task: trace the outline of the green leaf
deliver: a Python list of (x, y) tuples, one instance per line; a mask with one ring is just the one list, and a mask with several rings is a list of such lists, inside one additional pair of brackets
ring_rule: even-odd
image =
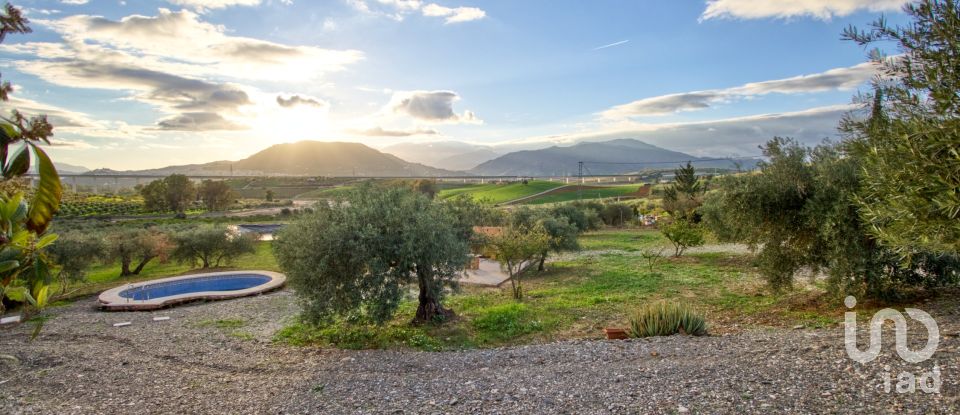
[(37, 146), (31, 144), (37, 159), (38, 171), (40, 178), (33, 200), (30, 205), (26, 224), (27, 228), (38, 234), (43, 234), (51, 223), (54, 215), (59, 209), (63, 189), (59, 176), (53, 163), (44, 151)]
[(8, 260), (0, 262), (0, 273), (2, 273), (15, 269), (20, 266), (20, 262), (16, 260)]
[(39, 239), (36, 244), (36, 249), (41, 249), (49, 245), (58, 239), (58, 234), (47, 234)]
[(4, 178), (9, 179), (16, 177), (20, 177), (28, 171), (30, 166), (30, 153), (26, 146), (23, 146), (17, 151), (8, 165), (3, 166), (3, 174)]

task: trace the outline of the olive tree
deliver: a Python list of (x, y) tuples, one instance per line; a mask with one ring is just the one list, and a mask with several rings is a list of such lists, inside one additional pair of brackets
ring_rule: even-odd
[(53, 244), (48, 249), (48, 254), (52, 262), (60, 268), (57, 273), (61, 286), (61, 293), (65, 292), (70, 282), (82, 281), (88, 268), (97, 261), (104, 259), (105, 244), (99, 234), (82, 234), (78, 232), (72, 232), (63, 235)]
[[(166, 261), (173, 247), (168, 235), (154, 229), (128, 229), (109, 234), (105, 239), (106, 249), (105, 253), (108, 258), (119, 262), (121, 266), (121, 276), (138, 275), (149, 262), (155, 259)], [(137, 266), (131, 269), (135, 261)]]
[(212, 211), (221, 211), (225, 210), (233, 203), (237, 196), (236, 192), (224, 181), (204, 180), (199, 187), (198, 193), (206, 209)]
[(538, 264), (537, 271), (545, 271), (545, 262), (550, 252), (559, 253), (565, 251), (574, 251), (579, 249), (577, 238), (580, 232), (577, 226), (569, 222), (566, 216), (552, 216), (551, 211), (522, 207), (512, 212), (509, 218), (509, 227), (531, 229), (539, 225), (548, 236), (548, 244), (537, 254), (535, 259)]
[(314, 323), (326, 322), (337, 317), (355, 317), (381, 324), (392, 317), (409, 286), (417, 286), (418, 302), (414, 323), (442, 321), (452, 316), (452, 311), (443, 307), (442, 303), (445, 287), (454, 287), (468, 260), (468, 235), (450, 209), (405, 186), (382, 187), (366, 183), (348, 193), (342, 202), (331, 205), (319, 204), (315, 212), (302, 216), (279, 233), (273, 246), (279, 264), (303, 301), (305, 318)]
[(233, 234), (223, 227), (203, 227), (178, 233), (173, 238), (176, 248), (171, 252), (171, 257), (181, 263), (187, 263), (198, 265), (202, 268), (217, 267), (244, 254), (254, 253), (256, 249), (254, 236), (248, 235)]
[(490, 238), (489, 245), (493, 248), (496, 258), (503, 268), (507, 270), (511, 284), (513, 298), (519, 300), (523, 298), (522, 275), (523, 271), (545, 252), (550, 247), (550, 236), (540, 223), (530, 227), (524, 225), (507, 227), (501, 234)]
[(844, 38), (865, 46), (877, 43), (894, 46), (898, 55), (891, 58), (876, 50), (871, 51), (871, 56), (881, 69), (883, 75), (874, 82), (875, 94), (863, 96), (867, 117), (855, 112), (845, 118), (840, 128), (847, 133), (850, 152), (860, 159), (861, 188), (856, 205), (869, 225), (868, 230), (883, 244), (907, 259), (920, 250), (960, 255), (960, 151), (960, 69), (960, 8), (956, 1), (924, 0), (908, 4), (903, 8), (911, 22), (895, 26), (880, 18), (863, 31), (852, 26), (844, 32)]

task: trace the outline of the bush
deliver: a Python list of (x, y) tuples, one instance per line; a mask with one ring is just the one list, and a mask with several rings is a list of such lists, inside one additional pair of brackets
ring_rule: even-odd
[(609, 226), (622, 226), (631, 221), (634, 214), (634, 211), (632, 207), (626, 204), (620, 203), (613, 203), (604, 206), (600, 213), (600, 218), (602, 219), (603, 223)]
[(660, 225), (659, 229), (668, 240), (673, 244), (675, 249), (674, 256), (677, 257), (681, 256), (687, 248), (692, 247), (700, 246), (704, 244), (704, 230), (698, 225), (690, 222), (684, 219), (677, 219), (670, 223)]
[(685, 334), (699, 336), (707, 334), (707, 326), (705, 318), (702, 314), (686, 306), (673, 302), (656, 302), (645, 306), (636, 311), (630, 319), (630, 326), (627, 333), (632, 337), (666, 336), (680, 333)]
[(206, 268), (211, 266), (218, 267), (224, 262), (228, 262), (243, 254), (254, 253), (256, 249), (253, 236), (247, 235), (231, 235), (224, 227), (204, 227), (180, 233), (175, 236), (176, 247), (171, 256), (181, 263), (189, 263)]

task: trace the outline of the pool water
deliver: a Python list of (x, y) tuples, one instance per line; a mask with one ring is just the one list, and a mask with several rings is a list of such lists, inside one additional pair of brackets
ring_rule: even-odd
[(224, 291), (232, 291), (241, 290), (257, 286), (272, 281), (269, 276), (254, 274), (236, 274), (232, 275), (225, 275), (194, 278), (146, 285), (121, 291), (118, 296), (135, 300), (146, 300), (197, 292)]

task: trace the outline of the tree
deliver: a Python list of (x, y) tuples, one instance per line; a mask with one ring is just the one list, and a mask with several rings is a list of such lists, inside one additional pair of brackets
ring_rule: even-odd
[(333, 205), (318, 204), (314, 214), (302, 216), (293, 224), (281, 231), (274, 243), (274, 251), (279, 264), (304, 302), (304, 317), (316, 324), (336, 318), (349, 316), (382, 324), (394, 314), (409, 285), (416, 284), (419, 292), (415, 323), (442, 321), (452, 316), (453, 312), (441, 306), (445, 287), (454, 287), (468, 260), (468, 241), (460, 224), (449, 208), (403, 186), (384, 187), (365, 183), (347, 194), (344, 201)]
[(163, 179), (165, 183), (166, 189), (165, 197), (168, 208), (172, 211), (180, 213), (185, 211), (196, 198), (197, 193), (196, 188), (191, 180), (184, 175), (178, 174), (174, 174)]
[(548, 243), (535, 258), (538, 264), (538, 271), (545, 271), (545, 262), (550, 252), (574, 251), (580, 248), (577, 239), (580, 230), (574, 225), (570, 224), (566, 217), (554, 217), (547, 210), (522, 207), (511, 213), (508, 223), (510, 227), (517, 229), (532, 229), (537, 226), (542, 227), (548, 236)]
[(635, 213), (632, 207), (623, 203), (610, 203), (605, 205), (599, 214), (604, 224), (611, 226), (623, 226), (632, 219)]
[(197, 197), (197, 191), (196, 187), (190, 179), (184, 175), (178, 174), (174, 174), (165, 178), (155, 180), (140, 189), (140, 194), (144, 198), (145, 208), (152, 211), (172, 211), (176, 213), (183, 213)]
[(236, 194), (228, 184), (224, 181), (203, 180), (199, 189), (199, 195), (208, 211), (221, 211), (225, 210), (233, 203), (236, 198)]
[(70, 282), (82, 281), (85, 277), (86, 270), (95, 262), (104, 258), (105, 244), (99, 235), (82, 234), (73, 232), (61, 236), (57, 241), (48, 248), (48, 254), (53, 263), (59, 266), (58, 276), (61, 286), (61, 293), (65, 292)]
[(509, 226), (502, 234), (490, 238), (489, 245), (493, 248), (496, 258), (507, 271), (511, 282), (512, 294), (515, 299), (519, 300), (523, 298), (522, 273), (529, 265), (545, 251), (549, 249), (550, 237), (542, 225), (538, 224), (532, 227), (520, 226)]
[[(0, 196), (0, 300), (15, 295), (38, 309), (45, 307), (49, 294), (49, 286), (53, 278), (45, 251), (58, 237), (54, 234), (48, 234), (47, 230), (59, 208), (62, 192), (61, 182), (54, 164), (40, 146), (41, 142), (49, 145), (53, 132), (53, 127), (43, 115), (29, 118), (14, 109), (9, 117), (0, 117), (0, 172), (4, 183), (20, 178), (30, 170), (31, 152), (37, 168), (39, 180), (29, 201), (25, 200), (23, 192), (3, 192)], [(0, 43), (9, 33), (31, 33), (27, 19), (23, 17), (21, 11), (7, 3), (0, 14)], [(0, 101), (7, 101), (14, 88), (8, 81), (0, 84)], [(3, 185), (3, 189), (8, 190), (16, 187)], [(0, 314), (4, 308), (0, 301)]]
[(862, 97), (869, 117), (862, 117), (856, 111), (844, 119), (841, 128), (848, 136), (849, 152), (860, 160), (862, 190), (857, 198), (857, 205), (868, 224), (868, 231), (882, 243), (908, 259), (920, 250), (960, 255), (960, 154), (957, 150), (960, 132), (960, 60), (960, 9), (954, 0), (926, 0), (906, 5), (904, 9), (912, 21), (906, 26), (891, 26), (882, 18), (872, 23), (866, 31), (851, 26), (843, 33), (844, 38), (865, 46), (880, 42), (895, 45), (900, 55), (891, 58), (875, 50), (870, 55), (882, 69), (884, 75), (874, 82), (875, 94)]
[(244, 254), (251, 254), (256, 252), (255, 239), (252, 235), (232, 235), (226, 228), (218, 227), (204, 227), (176, 234), (173, 238), (176, 246), (170, 257), (182, 263), (190, 263), (194, 265), (199, 265), (203, 268), (214, 267), (219, 267), (222, 262), (228, 262)]
[(265, 199), (267, 202), (271, 202), (274, 201), (275, 195), (275, 193), (271, 190), (267, 189), (265, 193)]
[(671, 213), (674, 218), (683, 219), (696, 223), (699, 222), (699, 216), (696, 212), (702, 203), (702, 196), (704, 195), (706, 187), (701, 183), (692, 164), (688, 161), (686, 166), (682, 166), (675, 170), (675, 178), (673, 183), (664, 189), (664, 209)]
[(674, 257), (680, 257), (688, 247), (693, 247), (704, 245), (704, 236), (702, 228), (697, 224), (691, 222), (687, 219), (683, 218), (679, 218), (667, 223), (660, 224), (659, 229), (664, 236), (674, 245), (675, 250)]
[[(121, 264), (121, 277), (139, 274), (147, 264), (155, 258), (162, 262), (166, 261), (173, 247), (169, 237), (165, 234), (155, 229), (129, 229), (110, 234), (105, 238), (107, 258), (117, 261)], [(131, 270), (134, 261), (138, 261), (136, 267)]]
[(860, 215), (856, 196), (861, 186), (859, 160), (844, 153), (842, 145), (824, 144), (814, 148), (804, 147), (789, 139), (776, 138), (762, 148), (769, 161), (759, 163), (759, 174), (743, 174), (725, 178), (721, 183), (720, 189), (709, 196), (704, 204), (704, 222), (720, 240), (745, 243), (758, 251), (757, 264), (761, 272), (774, 289), (789, 287), (798, 271), (805, 269), (826, 271), (831, 291), (837, 294), (852, 293), (887, 299), (897, 296), (901, 288), (916, 286), (930, 287), (955, 283), (958, 279), (958, 270), (950, 265), (960, 263), (956, 256), (922, 252), (917, 255), (923, 260), (904, 263), (890, 250), (880, 245)]
[(438, 191), (436, 181), (429, 179), (418, 179), (412, 182), (411, 186), (414, 191), (418, 192), (427, 196), (428, 198), (433, 199)]

